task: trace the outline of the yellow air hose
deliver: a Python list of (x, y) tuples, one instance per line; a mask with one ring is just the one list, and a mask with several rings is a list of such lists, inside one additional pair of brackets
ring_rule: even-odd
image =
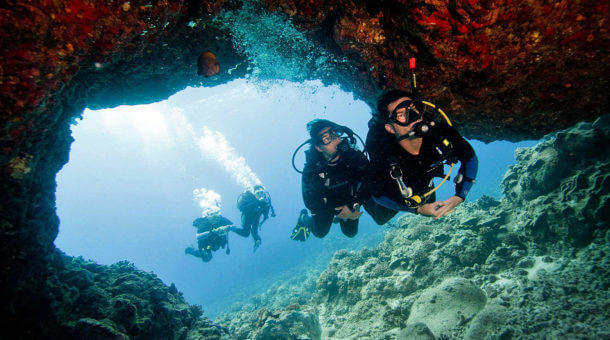
[[(448, 172), (440, 183), (434, 188), (423, 195), (424, 197), (428, 197), (444, 184), (450, 176), (452, 170), (455, 163), (451, 163), (449, 172)], [(422, 103), (431, 107), (441, 114), (445, 119), (450, 127), (452, 124), (448, 117), (440, 108), (436, 108), (436, 106), (435, 105), (431, 103), (426, 101), (422, 101)]]

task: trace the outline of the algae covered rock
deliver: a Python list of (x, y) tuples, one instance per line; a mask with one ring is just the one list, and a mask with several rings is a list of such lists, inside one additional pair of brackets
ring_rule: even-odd
[(475, 340), (483, 340), (489, 335), (499, 331), (505, 324), (507, 315), (506, 308), (499, 305), (492, 304), (487, 306), (476, 315), (474, 319), (470, 322), (467, 330), (465, 334), (465, 338)]
[(147, 273), (137, 269), (134, 265), (125, 261), (108, 266), (99, 265), (93, 262), (67, 256), (57, 250), (49, 269), (52, 274), (47, 279), (48, 295), (52, 300), (52, 314), (48, 318), (60, 325), (59, 329), (49, 329), (48, 334), (62, 334), (71, 338), (84, 339), (182, 339), (219, 338), (228, 333), (224, 329), (201, 317), (203, 312), (200, 306), (189, 306), (175, 286), (167, 287), (154, 273)]
[(418, 322), (418, 323), (409, 324), (397, 334), (396, 339), (399, 340), (434, 340), (436, 339), (434, 335), (430, 329), (423, 323)]
[(443, 334), (461, 324), (463, 324), (474, 317), (485, 305), (487, 299), (485, 293), (471, 281), (461, 278), (452, 278), (444, 281), (438, 286), (429, 289), (423, 292), (414, 303), (407, 323), (423, 323), (437, 336)]
[(321, 339), (321, 329), (317, 313), (311, 306), (302, 306), (298, 304), (293, 304), (281, 309), (268, 309), (264, 308), (260, 309), (256, 312), (252, 311), (248, 311), (232, 312), (233, 319), (223, 318), (224, 323), (229, 323), (229, 328), (232, 337), (239, 339), (258, 339), (262, 340), (267, 339)]
[(516, 153), (517, 164), (513, 165), (505, 175), (501, 184), (505, 203), (511, 204), (516, 208), (521, 208), (521, 213), (515, 216), (516, 223), (514, 227), (523, 229), (540, 243), (560, 241), (582, 246), (590, 242), (594, 230), (610, 226), (610, 152), (610, 114), (598, 119), (592, 123), (580, 123), (571, 129), (555, 133), (534, 147), (518, 149)]
[(279, 311), (271, 312), (265, 310), (259, 317), (259, 324), (262, 324), (259, 330), (255, 332), (253, 338), (258, 340), (271, 339), (280, 339), (319, 340), (321, 335), (321, 330), (317, 314), (311, 307), (301, 307), (297, 305)]
[(118, 331), (112, 326), (112, 322), (108, 320), (98, 320), (87, 318), (79, 319), (73, 329), (73, 333), (76, 338), (89, 339), (97, 340), (100, 339), (128, 339), (129, 337), (125, 334)]

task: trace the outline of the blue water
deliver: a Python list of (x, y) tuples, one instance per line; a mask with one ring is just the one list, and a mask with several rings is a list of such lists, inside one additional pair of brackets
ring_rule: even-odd
[[(371, 108), (335, 86), (325, 87), (318, 82), (295, 83), (280, 82), (255, 85), (245, 80), (239, 80), (212, 88), (189, 88), (160, 103), (95, 111), (86, 110), (83, 119), (72, 127), (74, 141), (70, 154), (70, 162), (58, 173), (57, 206), (61, 230), (55, 244), (70, 255), (81, 256), (105, 264), (127, 259), (146, 271), (154, 271), (166, 284), (175, 283), (190, 303), (203, 305), (205, 313), (209, 318), (229, 308), (233, 302), (246, 301), (250, 295), (261, 292), (279, 275), (297, 274), (313, 267), (322, 267), (335, 250), (377, 244), (383, 237), (383, 227), (376, 226), (367, 215), (361, 219), (359, 236), (348, 240), (335, 227), (325, 239), (311, 239), (305, 243), (292, 242), (288, 237), (303, 204), (300, 189), (300, 175), (293, 170), (290, 161), (294, 149), (307, 138), (305, 123), (314, 118), (325, 118), (347, 125), (364, 138)], [(223, 166), (203, 154), (187, 131), (191, 126), (196, 137), (201, 135), (203, 126), (223, 134), (230, 145), (269, 190), (278, 216), (264, 223), (261, 231), (262, 245), (256, 253), (252, 252), (253, 240), (230, 235), (231, 255), (218, 251), (210, 263), (203, 263), (198, 259), (184, 254), (184, 248), (195, 243), (192, 221), (203, 212), (193, 197), (193, 190), (200, 188), (213, 190), (222, 196), (222, 214), (239, 224), (240, 216), (234, 202), (243, 188)], [(468, 199), (475, 199), (484, 193), (500, 198), (499, 184), (509, 164), (514, 162), (514, 152), (517, 146), (532, 146), (534, 142), (513, 143), (499, 142), (488, 144), (471, 141), (479, 157), (479, 177)], [(453, 193), (453, 184), (444, 186), (437, 197), (444, 200)], [(302, 152), (296, 163), (302, 166)]]

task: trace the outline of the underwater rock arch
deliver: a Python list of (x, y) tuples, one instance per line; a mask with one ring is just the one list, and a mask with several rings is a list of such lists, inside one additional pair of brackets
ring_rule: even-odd
[[(270, 66), (252, 59), (252, 45), (235, 45), (235, 38), (259, 24), (269, 24), (280, 18), (303, 33), (304, 40), (323, 50), (294, 49), (285, 53), (308, 58), (297, 74), (279, 75), (299, 79), (321, 79), (326, 83), (337, 83), (371, 105), (380, 90), (409, 86), (410, 72), (404, 65), (407, 57), (416, 56), (420, 62), (419, 77), (423, 94), (448, 107), (467, 136), (485, 140), (534, 138), (582, 120), (590, 120), (608, 111), (608, 21), (608, 5), (591, 0), (575, 3), (514, 5), (513, 1), (475, 2), (467, 1), (412, 4), (397, 0), (372, 4), (338, 0), (333, 1), (265, 0), (255, 4), (250, 1), (92, 1), (88, 0), (54, 1), (15, 1), (0, 6), (0, 119), (3, 128), (0, 132), (0, 281), (3, 322), (18, 321), (25, 325), (36, 324), (36, 317), (46, 312), (30, 305), (46, 293), (45, 282), (59, 224), (55, 211), (55, 175), (67, 161), (71, 142), (70, 123), (85, 107), (98, 108), (158, 101), (188, 86), (214, 86)], [(206, 50), (213, 50), (226, 73), (202, 80), (195, 71), (196, 56)], [(270, 21), (247, 21), (263, 13), (274, 13)], [(274, 41), (279, 46), (287, 46), (293, 37)], [(273, 53), (283, 54), (282, 49), (269, 49)]]

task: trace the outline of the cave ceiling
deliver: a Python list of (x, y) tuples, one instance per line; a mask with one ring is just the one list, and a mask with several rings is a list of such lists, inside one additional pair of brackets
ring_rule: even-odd
[[(409, 57), (418, 59), (418, 83), (421, 95), (446, 108), (467, 136), (484, 140), (538, 138), (548, 132), (569, 126), (580, 120), (590, 120), (608, 111), (608, 3), (603, 1), (537, 1), (491, 0), (426, 1), (264, 0), (259, 4), (235, 1), (143, 1), (41, 0), (37, 1), (10, 1), (0, 8), (1, 20), (0, 91), (4, 129), (1, 136), (3, 142), (50, 127), (40, 116), (58, 114), (52, 107), (64, 98), (92, 108), (159, 101), (188, 86), (213, 86), (252, 73), (256, 50), (250, 52), (243, 29), (270, 35), (267, 52), (304, 62), (289, 80), (321, 79), (326, 83), (336, 83), (373, 106), (376, 97), (381, 91), (393, 88), (410, 89)], [(273, 13), (300, 31), (309, 40), (310, 46), (284, 38), (263, 19), (263, 12)], [(218, 57), (222, 70), (219, 76), (205, 78), (196, 74), (196, 57), (203, 51), (212, 51)]]

